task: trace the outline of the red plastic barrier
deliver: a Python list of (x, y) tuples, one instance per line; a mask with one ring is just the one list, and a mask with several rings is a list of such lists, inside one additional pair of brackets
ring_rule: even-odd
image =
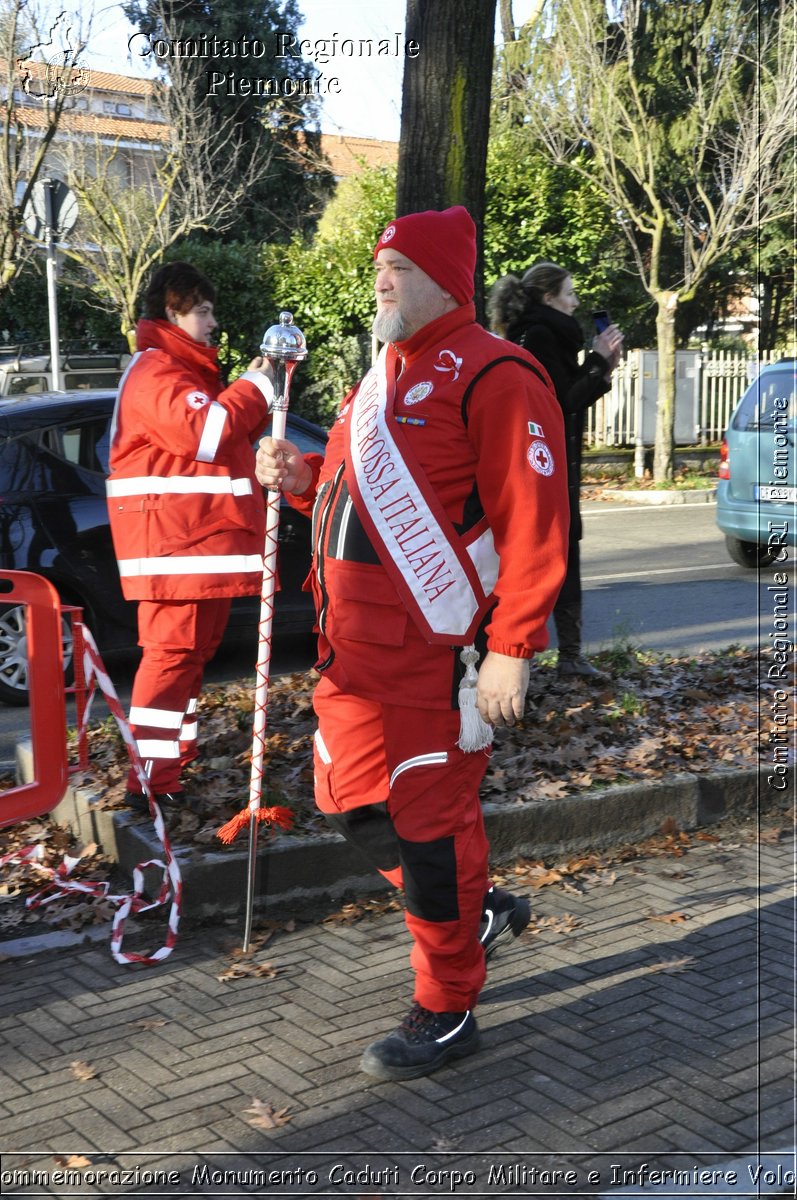
[(50, 812), (65, 795), (68, 777), (60, 599), (54, 587), (44, 578), (28, 572), (0, 571), (0, 603), (26, 603), (26, 629), (34, 778), (33, 782), (10, 789), (0, 795), (0, 827)]

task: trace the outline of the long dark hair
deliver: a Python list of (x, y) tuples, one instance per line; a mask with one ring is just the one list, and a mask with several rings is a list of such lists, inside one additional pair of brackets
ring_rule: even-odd
[(525, 315), (531, 307), (543, 303), (545, 295), (557, 295), (571, 272), (550, 262), (540, 262), (527, 269), (521, 277), (510, 273), (498, 280), (494, 285), (489, 295), (487, 308), (490, 327), (502, 336), (512, 339), (512, 334), (517, 325), (523, 323)]

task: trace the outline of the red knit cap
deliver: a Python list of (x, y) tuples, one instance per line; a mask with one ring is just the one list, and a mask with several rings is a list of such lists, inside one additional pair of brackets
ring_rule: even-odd
[(407, 257), (461, 304), (469, 302), (474, 296), (474, 273), (476, 262), (476, 229), (470, 214), (463, 206), (455, 206), (442, 211), (432, 210), (409, 214), (391, 221), (382, 234), (374, 250), (374, 259), (381, 249), (391, 248)]

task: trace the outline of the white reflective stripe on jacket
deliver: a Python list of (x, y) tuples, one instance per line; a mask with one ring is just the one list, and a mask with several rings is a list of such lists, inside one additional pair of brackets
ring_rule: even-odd
[(197, 461), (210, 463), (214, 462), (228, 418), (227, 410), (215, 400), (209, 407), (205, 424), (196, 457)]
[(137, 558), (118, 560), (120, 577), (129, 577), (159, 575), (212, 574), (262, 572), (263, 564), (263, 555), (223, 555), (215, 556), (198, 553), (192, 556), (178, 556)]
[(245, 478), (232, 478), (224, 476), (207, 476), (195, 477), (173, 476), (168, 477), (146, 476), (111, 479), (107, 481), (106, 490), (108, 499), (138, 495), (195, 494), (219, 495), (228, 494), (235, 496), (253, 494), (252, 480)]

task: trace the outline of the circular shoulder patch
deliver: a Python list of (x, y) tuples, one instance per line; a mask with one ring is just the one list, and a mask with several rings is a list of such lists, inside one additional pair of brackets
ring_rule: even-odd
[(549, 476), (553, 474), (555, 467), (553, 457), (549, 448), (544, 441), (537, 440), (532, 443), (527, 452), (527, 458), (529, 463), (533, 469), (542, 475)]

